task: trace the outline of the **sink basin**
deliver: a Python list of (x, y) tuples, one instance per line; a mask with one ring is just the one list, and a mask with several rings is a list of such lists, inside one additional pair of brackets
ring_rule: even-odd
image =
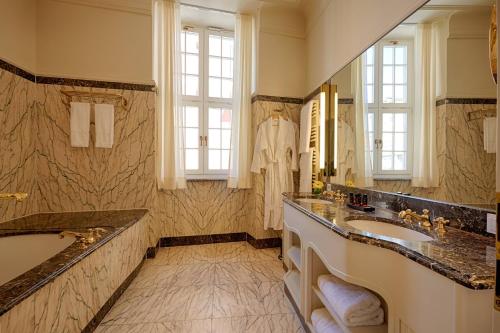
[(334, 204), (331, 202), (326, 200), (310, 198), (300, 198), (296, 201), (307, 203), (325, 204)]
[(407, 241), (430, 241), (433, 239), (426, 235), (416, 231), (402, 227), (387, 223), (365, 220), (354, 220), (346, 222), (347, 224), (359, 230), (368, 232), (373, 234), (395, 238)]

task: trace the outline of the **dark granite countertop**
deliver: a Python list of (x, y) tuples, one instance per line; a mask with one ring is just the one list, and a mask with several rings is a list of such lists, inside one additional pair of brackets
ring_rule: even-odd
[[(495, 239), (477, 234), (456, 229), (452, 227), (446, 227), (447, 232), (441, 235), (433, 230), (427, 230), (417, 224), (408, 224), (398, 217), (397, 213), (388, 209), (377, 207), (375, 213), (363, 212), (349, 208), (344, 204), (334, 202), (332, 205), (315, 203), (307, 203), (296, 200), (301, 198), (314, 197), (310, 195), (287, 193), (284, 197), (284, 201), (334, 232), (347, 239), (391, 250), (396, 252), (470, 289), (493, 289), (495, 284)], [(370, 220), (389, 223), (418, 231), (432, 237), (432, 241), (407, 241), (395, 238), (383, 236), (356, 229), (346, 222), (356, 219)]]
[[(95, 236), (95, 242), (91, 244), (76, 242), (46, 261), (12, 280), (0, 286), (0, 316), (67, 270), (110, 240), (137, 222), (147, 213), (147, 209), (135, 209), (133, 210), (99, 211), (85, 212), (55, 213), (40, 213), (0, 223), (0, 237), (30, 234), (50, 234), (65, 231), (87, 232), (90, 228), (102, 228), (100, 234)], [(12, 254), (15, 255), (15, 249), (12, 249)]]

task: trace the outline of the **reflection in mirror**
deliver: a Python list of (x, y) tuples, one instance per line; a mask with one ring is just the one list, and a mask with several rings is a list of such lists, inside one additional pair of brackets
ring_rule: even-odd
[(328, 83), (338, 97), (338, 114), (335, 134), (338, 138), (336, 167), (332, 181), (339, 184), (366, 187), (389, 192), (399, 192), (444, 201), (492, 208), (495, 201), (496, 103), (496, 87), (490, 70), (489, 39), (491, 6), (478, 6), (471, 0), (469, 6), (433, 6), (431, 1), (331, 78)]

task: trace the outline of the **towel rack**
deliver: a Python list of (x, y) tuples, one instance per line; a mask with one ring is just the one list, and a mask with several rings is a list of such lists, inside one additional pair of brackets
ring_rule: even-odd
[(467, 121), (481, 120), (482, 119), (488, 117), (496, 117), (496, 109), (480, 109), (482, 110), (478, 110), (472, 111), (467, 113)]
[(86, 91), (68, 90), (61, 90), (60, 92), (64, 95), (71, 99), (71, 98), (76, 97), (100, 98), (106, 98), (111, 99), (120, 100), (122, 106), (125, 107), (129, 104), (126, 98), (119, 94), (111, 93)]

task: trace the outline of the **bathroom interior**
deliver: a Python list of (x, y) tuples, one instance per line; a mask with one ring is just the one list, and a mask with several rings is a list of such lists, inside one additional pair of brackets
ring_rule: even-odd
[(496, 212), (500, 198), (500, 172), (497, 154), (497, 22), (495, 0), (0, 0), (0, 333), (117, 332), (162, 332), (461, 333), (500, 332), (500, 239)]

